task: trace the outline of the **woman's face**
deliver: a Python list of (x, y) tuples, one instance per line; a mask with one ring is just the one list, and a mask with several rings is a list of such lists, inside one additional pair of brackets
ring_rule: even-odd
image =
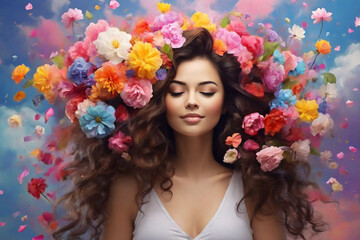
[(197, 58), (195, 59), (183, 62), (179, 66), (175, 78), (171, 82), (165, 98), (166, 112), (167, 121), (174, 131), (187, 136), (199, 136), (212, 131), (217, 124), (223, 111), (224, 91), (220, 77), (216, 70), (209, 60), (202, 58)]

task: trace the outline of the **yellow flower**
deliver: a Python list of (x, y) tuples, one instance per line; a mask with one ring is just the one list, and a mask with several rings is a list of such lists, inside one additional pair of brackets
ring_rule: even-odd
[(161, 13), (166, 13), (170, 11), (171, 9), (171, 4), (165, 3), (159, 3), (158, 1), (157, 5), (158, 9)]
[(213, 22), (212, 24), (207, 14), (205, 13), (197, 12), (192, 15), (191, 20), (195, 23), (194, 26), (195, 27), (202, 27), (206, 28), (209, 32), (213, 32), (216, 30), (216, 26)]
[(331, 46), (329, 42), (322, 39), (319, 41), (317, 41), (317, 43), (315, 45), (319, 53), (323, 54), (327, 54), (331, 52)]
[(335, 191), (343, 191), (343, 185), (337, 182), (336, 182), (332, 184), (332, 190)]
[(24, 78), (28, 71), (30, 71), (30, 68), (25, 66), (24, 64), (17, 66), (12, 73), (12, 76), (11, 76), (13, 80), (14, 80), (16, 84), (19, 84)]
[(182, 18), (183, 20), (183, 25), (181, 27), (183, 31), (188, 30), (189, 26), (190, 28), (190, 23), (188, 19), (189, 18), (184, 17)]
[(38, 67), (36, 72), (33, 77), (33, 85), (38, 91), (43, 93), (46, 99), (51, 103), (52, 103), (55, 98), (56, 92), (56, 86), (58, 85), (62, 78), (61, 79), (61, 74), (59, 70), (56, 65), (51, 65), (45, 64), (45, 65)]
[(307, 101), (304, 99), (300, 99), (295, 105), (296, 108), (300, 115), (300, 119), (303, 121), (311, 122), (312, 121), (318, 117), (318, 105), (316, 101), (315, 100)]
[(136, 71), (138, 77), (143, 78), (151, 79), (155, 77), (155, 74), (162, 64), (162, 60), (160, 56), (160, 52), (149, 43), (145, 43), (140, 41), (134, 44), (130, 53), (128, 57), (128, 62), (130, 67)]
[(19, 91), (14, 95), (13, 99), (15, 99), (13, 100), (19, 102), (26, 97), (26, 96), (25, 92), (21, 91)]
[(22, 123), (21, 116), (19, 115), (12, 115), (12, 116), (8, 118), (8, 125), (12, 128), (17, 128), (17, 127), (22, 125)]

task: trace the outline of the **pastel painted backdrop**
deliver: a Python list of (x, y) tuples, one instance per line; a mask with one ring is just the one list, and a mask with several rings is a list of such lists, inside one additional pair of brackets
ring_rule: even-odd
[[(42, 213), (51, 211), (51, 206), (44, 197), (37, 200), (27, 192), (27, 185), (31, 178), (52, 174), (42, 163), (32, 156), (33, 150), (47, 142), (46, 135), (50, 135), (57, 120), (57, 108), (46, 124), (43, 117), (50, 106), (45, 100), (35, 107), (37, 92), (34, 88), (23, 86), (26, 80), (16, 85), (10, 76), (15, 67), (23, 63), (31, 69), (27, 76), (32, 76), (38, 66), (50, 62), (50, 55), (54, 52), (68, 48), (73, 42), (74, 36), (83, 34), (85, 26), (91, 21), (95, 22), (102, 18), (116, 25), (124, 24), (124, 20), (146, 16), (150, 18), (158, 14), (155, 0), (140, 0), (118, 1), (121, 5), (115, 9), (109, 7), (110, 0), (17, 0), (2, 3), (0, 10), (0, 97), (0, 239), (31, 239), (43, 234), (45, 239), (51, 239), (47, 232), (57, 224)], [(336, 178), (343, 186), (343, 191), (332, 192), (331, 196), (340, 204), (324, 204), (320, 202), (315, 203), (316, 209), (322, 213), (331, 226), (330, 230), (315, 239), (332, 240), (360, 240), (360, 161), (359, 157), (360, 131), (359, 123), (360, 113), (360, 98), (359, 94), (360, 82), (360, 18), (360, 9), (358, 0), (194, 0), (166, 1), (172, 4), (172, 9), (183, 11), (190, 17), (195, 11), (207, 12), (216, 22), (233, 9), (247, 15), (247, 23), (249, 31), (255, 34), (266, 26), (270, 26), (280, 34), (284, 40), (289, 41), (288, 28), (296, 24), (305, 28), (305, 40), (293, 42), (295, 48), (305, 52), (315, 49), (314, 45), (319, 35), (321, 24), (314, 24), (310, 16), (318, 8), (323, 8), (332, 13), (332, 20), (323, 24), (322, 37), (331, 43), (332, 53), (318, 58), (316, 67), (320, 71), (324, 68), (337, 76), (338, 100), (330, 111), (336, 125), (319, 147), (319, 152), (331, 151), (330, 165), (324, 165), (318, 156), (310, 158), (314, 171), (314, 177), (327, 194), (331, 192), (331, 185), (326, 183), (330, 177)], [(91, 20), (85, 18), (74, 25), (73, 33), (64, 27), (60, 16), (70, 8), (82, 9), (83, 14), (87, 11), (94, 16)], [(54, 178), (49, 180), (48, 199), (57, 198), (53, 194), (64, 189)], [(16, 128), (9, 127), (8, 118), (15, 114), (21, 115), (23, 126)], [(46, 133), (40, 138), (34, 136), (34, 130), (37, 125), (43, 127)], [(26, 95), (19, 103), (12, 98), (19, 91), (24, 91)]]

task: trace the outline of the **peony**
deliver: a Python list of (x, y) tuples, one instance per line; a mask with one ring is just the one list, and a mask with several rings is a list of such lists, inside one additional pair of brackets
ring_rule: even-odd
[(120, 63), (124, 60), (128, 60), (128, 54), (129, 50), (132, 46), (130, 42), (131, 35), (114, 27), (109, 27), (106, 31), (99, 33), (97, 40), (94, 41), (94, 45), (95, 45), (99, 54), (100, 55), (107, 59), (114, 64)]
[(295, 105), (296, 108), (300, 115), (300, 119), (303, 121), (311, 122), (317, 118), (318, 116), (318, 105), (316, 101), (314, 100), (308, 101), (304, 99), (300, 99)]
[(182, 36), (183, 31), (180, 26), (178, 22), (174, 22), (163, 26), (161, 30), (165, 43), (170, 44), (172, 48), (180, 48), (184, 43), (186, 39)]
[(61, 16), (62, 18), (62, 22), (66, 23), (65, 24), (66, 29), (67, 28), (72, 26), (74, 22), (79, 20), (83, 19), (83, 15), (81, 10), (77, 9), (78, 8), (72, 9), (70, 8), (68, 11)]
[(293, 143), (290, 148), (296, 153), (296, 156), (297, 158), (305, 160), (309, 156), (310, 152), (310, 140), (308, 139), (304, 139), (306, 140), (299, 140)]
[(136, 71), (138, 77), (143, 78), (151, 79), (155, 77), (155, 74), (162, 64), (161, 53), (149, 43), (138, 42), (134, 44), (129, 56), (128, 62), (130, 67)]
[(241, 133), (235, 133), (231, 136), (230, 137), (229, 135), (225, 141), (226, 145), (232, 146), (231, 145), (236, 148), (239, 146), (242, 140), (242, 138), (240, 134)]
[(238, 151), (236, 149), (232, 148), (233, 149), (228, 149), (225, 155), (223, 160), (225, 163), (229, 163), (231, 164), (235, 162), (237, 160), (238, 156)]
[(334, 123), (332, 119), (329, 114), (327, 114), (319, 113), (319, 115), (312, 123), (310, 127), (311, 133), (314, 137), (315, 136), (318, 134), (321, 136), (323, 136), (326, 132), (334, 127)]
[(79, 41), (74, 44), (74, 45), (69, 48), (68, 53), (71, 61), (70, 63), (75, 59), (79, 58), (80, 57), (84, 58), (87, 62), (89, 58), (88, 55), (88, 44), (85, 43), (81, 41)]
[(152, 94), (152, 85), (150, 81), (148, 80), (143, 79), (141, 80), (133, 80), (126, 83), (123, 91), (120, 96), (127, 105), (136, 109), (137, 108), (141, 108), (145, 106), (150, 100), (153, 95)]
[(12, 115), (12, 116), (8, 118), (8, 125), (12, 128), (17, 128), (17, 127), (22, 125), (22, 123), (21, 116), (19, 115)]
[(240, 51), (241, 43), (241, 37), (237, 34), (235, 32), (231, 32), (226, 29), (222, 28), (219, 28), (216, 33), (215, 38), (221, 40), (222, 40), (225, 42), (227, 50), (228, 53), (233, 54)]
[(233, 31), (237, 33), (239, 36), (248, 35), (249, 35), (246, 25), (240, 20), (231, 20), (230, 25), (229, 23), (226, 27), (229, 31)]
[(305, 30), (301, 27), (295, 24), (294, 24), (292, 28), (288, 28), (288, 32), (290, 33), (290, 38), (294, 38), (299, 40), (303, 40), (301, 39), (305, 38)]
[(260, 147), (258, 143), (251, 139), (249, 139), (245, 141), (243, 145), (243, 148), (247, 151), (254, 151), (258, 149), (260, 148), (258, 147)]
[(252, 136), (256, 135), (260, 129), (264, 128), (264, 116), (256, 112), (257, 113), (252, 113), (244, 117), (242, 125), (242, 127), (246, 133)]
[(28, 71), (30, 71), (30, 68), (25, 66), (24, 64), (18, 66), (13, 70), (11, 78), (15, 81), (16, 84), (19, 84), (24, 78)]
[(151, 25), (151, 29), (154, 31), (156, 31), (161, 30), (163, 26), (171, 23), (178, 22), (181, 26), (183, 22), (182, 18), (176, 13), (171, 11), (166, 13), (155, 17), (154, 21)]
[(44, 194), (42, 193), (45, 192), (47, 186), (46, 181), (45, 179), (40, 177), (41, 178), (32, 178), (27, 187), (28, 192), (37, 199), (41, 198), (40, 197), (40, 194)]
[(76, 119), (76, 117), (75, 113), (77, 109), (77, 105), (83, 101), (84, 99), (84, 97), (82, 96), (76, 96), (74, 97), (73, 97), (66, 102), (65, 109), (65, 113), (68, 118), (72, 124)]
[(312, 12), (311, 19), (314, 19), (313, 23), (315, 24), (321, 22), (321, 21), (325, 21), (330, 22), (332, 19), (331, 15), (333, 14), (331, 12), (327, 12), (324, 8), (317, 8), (317, 10), (313, 11)]
[(283, 151), (281, 148), (273, 146), (268, 147), (264, 148), (256, 153), (257, 158), (256, 156), (257, 161), (261, 164), (261, 168), (264, 172), (271, 171), (278, 167), (280, 163), (283, 158)]
[(128, 151), (129, 147), (132, 145), (133, 141), (133, 139), (129, 136), (125, 136), (123, 132), (119, 131), (116, 135), (108, 139), (109, 145), (108, 143), (109, 148), (116, 151), (120, 153)]
[(332, 103), (337, 99), (338, 95), (337, 89), (336, 88), (336, 84), (334, 83), (328, 83), (325, 85), (323, 85), (319, 88), (318, 93), (321, 97), (325, 98), (326, 102), (328, 103)]

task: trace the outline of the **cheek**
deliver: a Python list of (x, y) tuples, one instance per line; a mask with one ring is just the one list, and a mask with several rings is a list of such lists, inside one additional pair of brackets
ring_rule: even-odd
[(207, 104), (206, 109), (207, 114), (216, 116), (217, 115), (221, 115), (222, 110), (223, 106), (223, 100), (224, 99), (220, 98), (215, 101), (211, 102), (212, 103)]

